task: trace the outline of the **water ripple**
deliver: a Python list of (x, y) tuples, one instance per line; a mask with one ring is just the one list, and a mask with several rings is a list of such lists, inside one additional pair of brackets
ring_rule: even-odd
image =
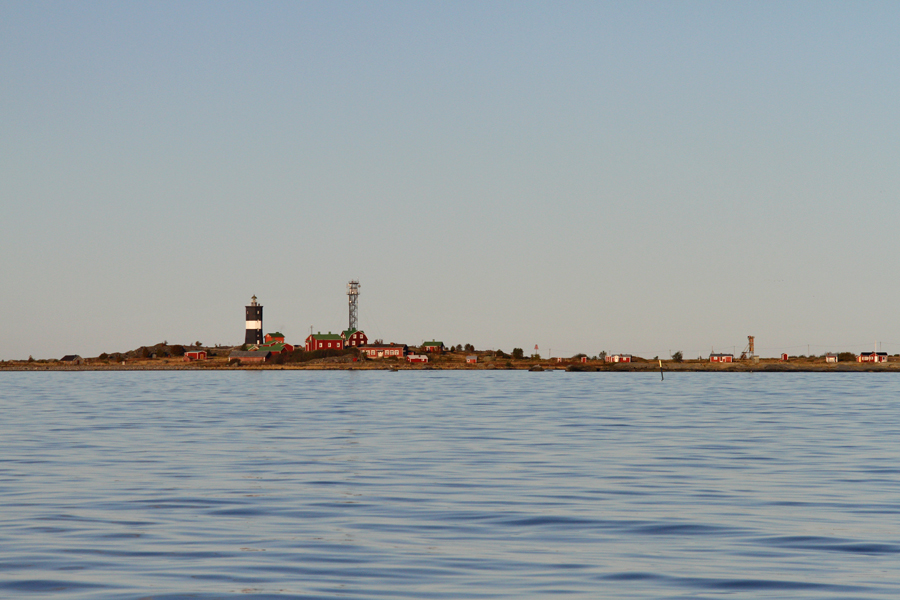
[(900, 507), (897, 503), (900, 447), (889, 443), (900, 431), (900, 378), (885, 374), (672, 374), (663, 381), (637, 373), (554, 374), (542, 377), (522, 372), (277, 372), (265, 373), (3, 373), (0, 384), (0, 597), (78, 600), (269, 598), (714, 598), (883, 599), (900, 597)]

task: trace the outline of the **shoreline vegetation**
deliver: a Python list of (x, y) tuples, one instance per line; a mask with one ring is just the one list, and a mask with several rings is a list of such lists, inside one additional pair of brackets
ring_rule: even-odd
[[(240, 364), (228, 358), (233, 347), (167, 346), (161, 344), (154, 347), (144, 347), (128, 352), (81, 359), (75, 364), (53, 359), (0, 361), (0, 371), (124, 371), (189, 370), (193, 371), (244, 370), (461, 370), (471, 371), (498, 370), (592, 372), (676, 372), (900, 372), (900, 356), (890, 356), (885, 363), (857, 362), (844, 359), (836, 363), (826, 363), (824, 357), (791, 357), (786, 361), (776, 358), (737, 360), (732, 363), (713, 363), (706, 359), (683, 360), (669, 359), (660, 360), (635, 357), (631, 363), (608, 363), (597, 356), (582, 363), (582, 357), (541, 359), (534, 357), (515, 358), (501, 351), (447, 351), (428, 355), (429, 363), (410, 363), (404, 358), (367, 359), (354, 349), (308, 352), (297, 350), (288, 354), (275, 355), (271, 361), (261, 364)], [(206, 360), (184, 361), (184, 352), (204, 349), (209, 356)], [(475, 355), (477, 363), (468, 362)]]

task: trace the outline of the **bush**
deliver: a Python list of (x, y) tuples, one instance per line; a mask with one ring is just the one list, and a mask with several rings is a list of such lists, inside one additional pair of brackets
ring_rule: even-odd
[(522, 348), (514, 348), (512, 352), (512, 357), (515, 359), (523, 359), (524, 357), (524, 352)]
[(474, 352), (475, 350), (474, 345), (470, 344), (466, 344), (464, 348), (465, 351), (468, 352)]
[(849, 352), (842, 352), (838, 354), (838, 360), (841, 362), (854, 362), (858, 359), (855, 353)]
[(681, 351), (677, 351), (671, 355), (671, 357), (673, 361), (678, 363), (682, 362), (683, 358), (683, 352)]

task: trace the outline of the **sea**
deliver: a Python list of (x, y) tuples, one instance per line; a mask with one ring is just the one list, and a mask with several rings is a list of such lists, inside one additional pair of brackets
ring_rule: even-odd
[(500, 599), (691, 598), (900, 599), (900, 375), (887, 373), (666, 373), (590, 373), (503, 371), (248, 371), (0, 372), (0, 598), (83, 599)]

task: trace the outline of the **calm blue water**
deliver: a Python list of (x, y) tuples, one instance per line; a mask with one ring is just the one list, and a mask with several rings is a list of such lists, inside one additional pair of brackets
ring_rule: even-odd
[(900, 377), (889, 374), (670, 374), (660, 383), (658, 374), (485, 372), (272, 372), (0, 373), (0, 598), (94, 599), (343, 598), (899, 598), (900, 589)]

